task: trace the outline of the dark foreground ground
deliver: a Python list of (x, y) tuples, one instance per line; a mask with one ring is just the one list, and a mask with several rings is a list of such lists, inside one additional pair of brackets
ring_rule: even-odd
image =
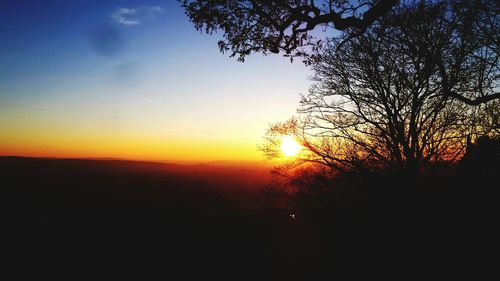
[(394, 276), (403, 279), (420, 275), (426, 278), (468, 274), (476, 277), (495, 265), (495, 259), (485, 258), (491, 254), (497, 255), (494, 243), (498, 223), (489, 203), (483, 209), (472, 194), (466, 202), (466, 190), (451, 196), (444, 190), (437, 195), (414, 197), (408, 207), (404, 198), (398, 204), (391, 198), (377, 198), (381, 204), (304, 214), (282, 208), (275, 208), (258, 193), (259, 185), (269, 179), (268, 170), (239, 167), (195, 166), (125, 161), (49, 159), (0, 157), (1, 202), (4, 208), (2, 221), (4, 267), (15, 272), (18, 277), (27, 274), (61, 276), (70, 279), (83, 276), (115, 278), (125, 276), (141, 279), (151, 275), (176, 280), (194, 277), (267, 280), (297, 279), (310, 280), (327, 280), (340, 275)]

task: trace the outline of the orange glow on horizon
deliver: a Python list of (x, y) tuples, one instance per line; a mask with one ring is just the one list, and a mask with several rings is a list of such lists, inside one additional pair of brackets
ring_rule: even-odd
[(131, 117), (124, 120), (111, 118), (107, 116), (91, 118), (81, 118), (75, 113), (78, 109), (71, 111), (66, 109), (59, 111), (35, 113), (23, 108), (1, 112), (5, 118), (0, 119), (0, 156), (50, 157), (65, 158), (115, 158), (150, 161), (216, 161), (220, 160), (241, 161), (260, 161), (264, 159), (262, 153), (256, 148), (261, 139), (260, 131), (265, 131), (257, 127), (250, 129), (246, 126), (246, 131), (242, 129), (215, 125), (211, 127), (195, 127), (177, 123), (163, 127), (157, 126), (152, 126), (136, 121)]
[(145, 142), (131, 141), (120, 143), (114, 143), (110, 141), (102, 142), (87, 143), (80, 145), (72, 143), (45, 143), (38, 141), (18, 144), (1, 142), (0, 147), (0, 156), (50, 157), (61, 158), (118, 158), (134, 160), (157, 161), (212, 161), (223, 160), (254, 161), (263, 160), (260, 152), (255, 150), (255, 144), (210, 143), (205, 145), (192, 143), (183, 146), (181, 141), (161, 143), (158, 141)]
[(13, 128), (8, 133), (0, 132), (0, 156), (50, 157), (63, 158), (118, 158), (134, 160), (157, 161), (210, 161), (225, 160), (248, 161), (259, 161), (263, 159), (262, 155), (256, 148), (257, 139), (241, 140), (221, 140), (216, 138), (179, 136), (151, 131), (143, 132), (126, 131), (118, 132), (90, 132), (82, 130), (70, 131), (48, 129), (44, 131), (30, 128), (22, 128), (17, 130)]

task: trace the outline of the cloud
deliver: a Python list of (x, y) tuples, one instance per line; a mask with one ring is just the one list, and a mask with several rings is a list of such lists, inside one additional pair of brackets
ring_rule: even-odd
[(163, 12), (162, 8), (158, 6), (142, 6), (135, 8), (127, 8), (119, 7), (110, 15), (113, 20), (118, 23), (127, 26), (132, 26), (141, 24), (145, 20), (153, 19), (156, 15)]

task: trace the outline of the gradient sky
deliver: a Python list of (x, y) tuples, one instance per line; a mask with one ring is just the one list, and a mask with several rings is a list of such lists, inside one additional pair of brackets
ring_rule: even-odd
[(191, 161), (234, 160), (261, 160), (264, 156), (255, 148), (261, 141), (269, 123), (287, 120), (298, 107), (299, 93), (305, 93), (310, 84), (307, 78), (311, 73), (298, 61), (291, 64), (288, 59), (278, 55), (266, 56), (258, 55), (250, 56), (244, 64), (220, 53), (217, 46), (218, 35), (209, 36), (196, 31), (176, 1), (126, 1), (58, 0), (46, 1), (2, 0), (0, 4), (0, 155), (68, 157), (114, 157), (143, 160), (186, 160)]

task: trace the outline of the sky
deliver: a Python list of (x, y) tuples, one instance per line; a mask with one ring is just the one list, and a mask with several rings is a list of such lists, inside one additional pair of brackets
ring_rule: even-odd
[(176, 0), (138, 1), (49, 0), (45, 1), (1, 0), (0, 5), (0, 155), (47, 157), (108, 157), (141, 160), (169, 161), (207, 161), (228, 160), (263, 161), (263, 154), (257, 149), (269, 124), (286, 120), (295, 113), (301, 93), (306, 93), (311, 83), (308, 79), (310, 72), (299, 60), (293, 63), (279, 55), (255, 55), (248, 57), (244, 63), (219, 52), (217, 45), (220, 34), (207, 35), (195, 30)]

